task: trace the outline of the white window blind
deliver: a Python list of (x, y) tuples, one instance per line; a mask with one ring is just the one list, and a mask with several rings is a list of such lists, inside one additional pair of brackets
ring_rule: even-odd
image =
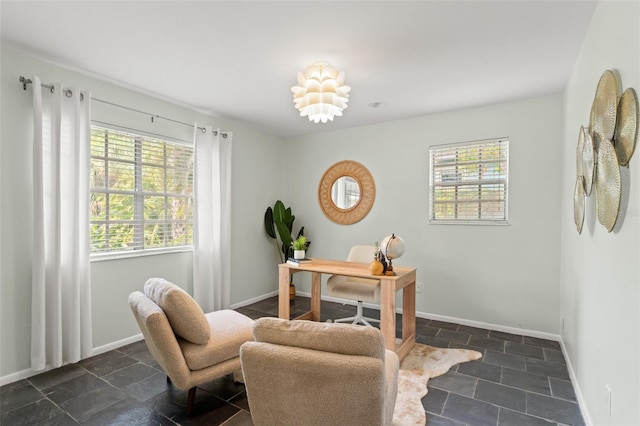
[(193, 149), (189, 146), (116, 130), (92, 126), (90, 181), (91, 194), (90, 203), (91, 253), (116, 252), (193, 245)]
[(460, 223), (507, 224), (508, 163), (509, 140), (505, 138), (434, 146), (430, 147), (430, 223)]

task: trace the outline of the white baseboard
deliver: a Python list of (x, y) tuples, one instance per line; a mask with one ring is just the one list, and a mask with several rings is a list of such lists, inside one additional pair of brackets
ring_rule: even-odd
[[(43, 370), (35, 371), (31, 369), (26, 369), (0, 377), (0, 386), (12, 383), (21, 380), (55, 369), (48, 364)], [(133, 336), (95, 348), (92, 350), (90, 355), (85, 358), (87, 358), (101, 354), (144, 339), (142, 334), (138, 334)]]
[[(479, 328), (525, 336), (538, 338), (560, 342), (561, 338), (560, 335), (551, 333), (506, 326), (470, 320), (460, 318), (422, 312), (416, 311), (416, 317), (427, 319), (459, 324)], [(348, 300), (321, 295), (322, 300), (355, 306), (357, 302)], [(368, 303), (363, 304), (366, 308), (379, 309), (379, 305)], [(299, 296), (310, 297), (310, 293), (302, 292), (296, 292)], [(396, 312), (401, 314), (403, 309), (397, 308)]]
[(99, 355), (121, 347), (126, 345), (140, 341), (144, 339), (143, 335), (141, 333), (136, 335), (123, 339), (104, 345), (94, 348), (91, 354), (93, 356)]
[(51, 370), (51, 367), (46, 367), (44, 370), (36, 371), (29, 369), (27, 369), (13, 373), (0, 377), (0, 386), (4, 386), (4, 385), (16, 382), (47, 371)]
[(276, 296), (280, 293), (277, 289), (276, 291), (271, 292), (261, 296), (246, 300), (233, 304), (229, 306), (229, 309), (235, 309), (241, 307), (242, 307), (253, 304), (271, 297)]
[(586, 402), (573, 368), (571, 361), (564, 343), (562, 339), (560, 339), (560, 343), (565, 360), (567, 364), (567, 367), (574, 390), (578, 404), (586, 426), (592, 426), (593, 423), (588, 411)]
[(559, 342), (561, 338), (560, 335), (556, 334), (532, 330), (489, 323), (435, 314), (420, 312), (416, 312), (416, 317), (439, 321), (455, 323), (472, 327), (513, 334), (555, 341)]

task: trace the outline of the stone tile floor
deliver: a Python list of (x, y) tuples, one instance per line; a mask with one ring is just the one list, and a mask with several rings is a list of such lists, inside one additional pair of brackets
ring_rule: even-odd
[[(141, 341), (79, 362), (0, 387), (0, 424), (5, 425), (216, 425), (235, 426), (252, 424), (244, 387), (227, 377), (198, 388), (193, 416), (185, 417), (187, 393), (173, 387)], [(458, 365), (442, 376), (430, 380), (428, 394), (423, 399), (428, 425), (520, 426), (535, 425), (584, 425), (560, 346), (557, 342), (470, 327), (456, 324), (418, 318), (416, 340), (420, 343), (441, 347), (474, 349), (483, 353), (483, 359)], [(277, 315), (277, 296), (236, 310), (254, 318)], [(323, 301), (322, 306), (322, 320), (352, 316), (356, 307)], [(298, 297), (292, 303), (292, 317), (309, 310), (309, 298)], [(378, 311), (365, 308), (365, 315), (378, 318)]]

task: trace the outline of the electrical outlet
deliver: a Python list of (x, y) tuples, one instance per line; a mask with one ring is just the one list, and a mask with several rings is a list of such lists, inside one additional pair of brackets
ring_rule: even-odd
[(419, 282), (416, 282), (416, 293), (422, 293), (423, 291), (423, 283)]

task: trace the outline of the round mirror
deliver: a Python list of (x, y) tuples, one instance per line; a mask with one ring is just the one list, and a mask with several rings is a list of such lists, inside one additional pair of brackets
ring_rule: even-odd
[(329, 167), (320, 181), (318, 192), (318, 199), (321, 208), (326, 217), (338, 224), (352, 224), (358, 222), (367, 215), (373, 204), (375, 197), (375, 184), (372, 176), (365, 166), (355, 161), (345, 160)]
[(332, 186), (331, 193), (331, 198), (336, 207), (340, 209), (347, 210), (352, 208), (357, 205), (360, 200), (360, 188), (357, 181), (352, 176), (344, 176), (335, 180)]

